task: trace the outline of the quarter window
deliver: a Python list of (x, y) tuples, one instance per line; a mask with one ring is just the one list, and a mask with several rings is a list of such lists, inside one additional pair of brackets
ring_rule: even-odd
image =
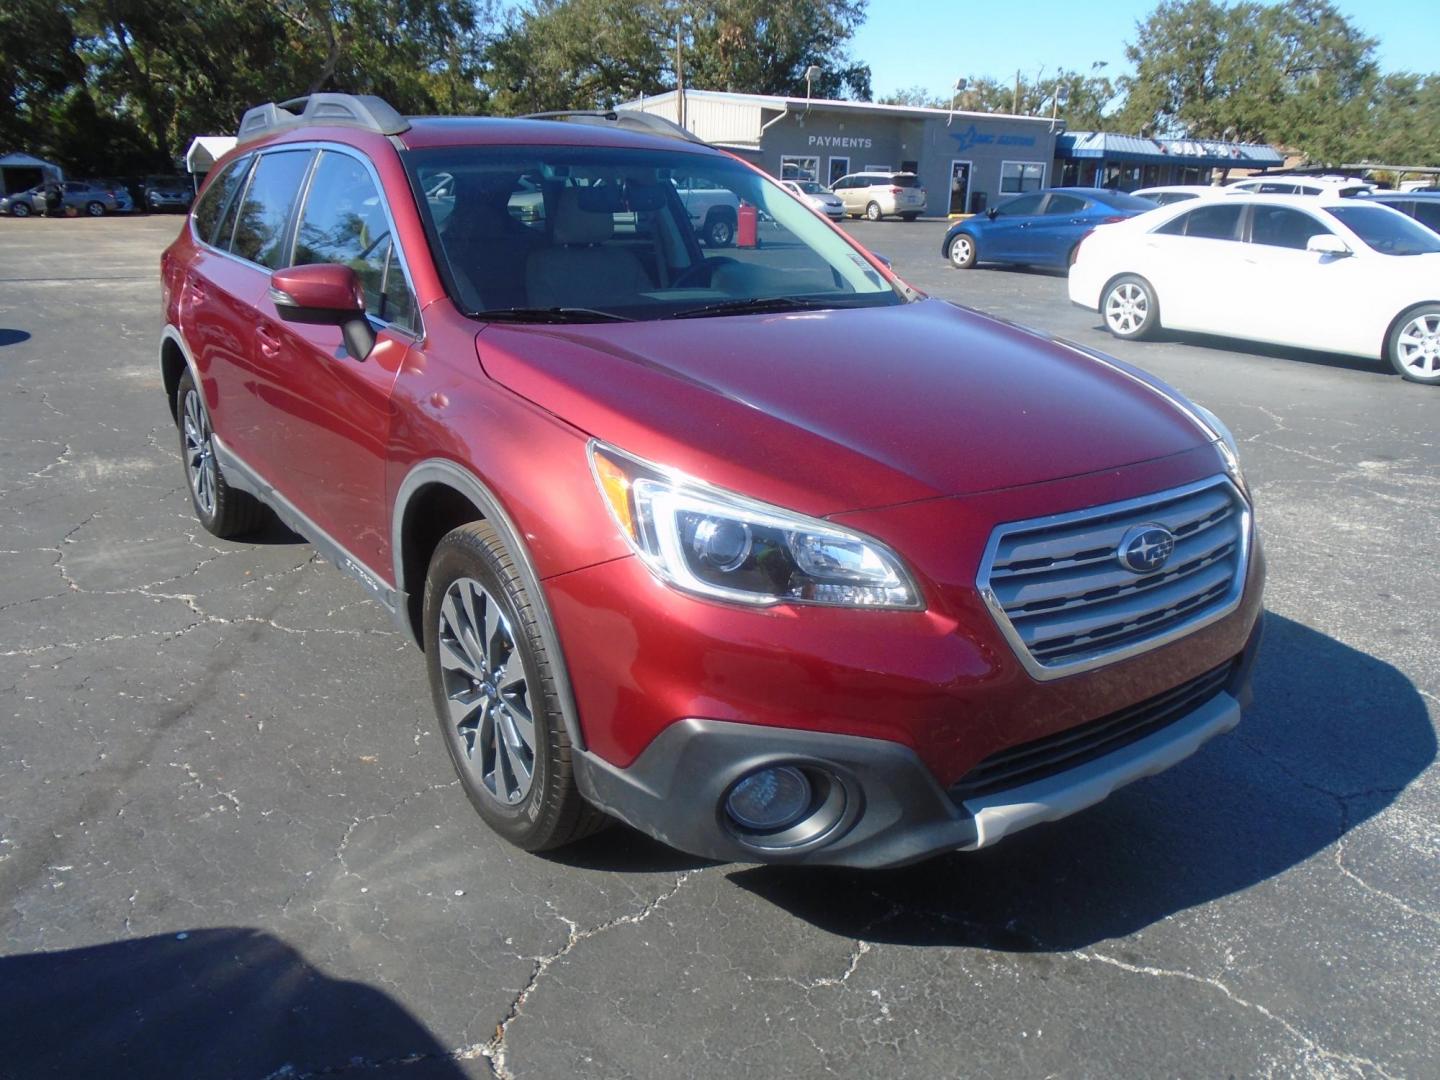
[(248, 157), (229, 164), (208, 186), (194, 209), (194, 226), (199, 237), (207, 243), (214, 243), (216, 228), (222, 215), (242, 182), (250, 162)]
[(261, 156), (245, 194), (236, 224), (231, 249), (233, 254), (272, 269), (280, 268), (288, 262), (285, 240), (289, 218), (310, 154), (307, 150), (270, 152)]
[(1006, 161), (1002, 163), (1001, 180), (1001, 194), (1026, 192), (1038, 190), (1044, 186), (1045, 167), (1043, 163)]
[(298, 225), (294, 256), (295, 265), (326, 263), (344, 265), (354, 270), (364, 289), (367, 314), (410, 330), (413, 325), (414, 305), (401, 265), (393, 249), (388, 220), (379, 192), (364, 164), (349, 155), (323, 150), (314, 173)]
[(1262, 245), (1304, 250), (1310, 237), (1316, 235), (1332, 235), (1331, 230), (1316, 219), (1300, 211), (1287, 207), (1265, 206), (1257, 205), (1253, 207), (1251, 242)]

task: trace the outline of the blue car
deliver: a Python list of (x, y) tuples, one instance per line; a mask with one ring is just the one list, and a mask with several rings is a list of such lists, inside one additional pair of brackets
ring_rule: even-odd
[(1021, 194), (953, 226), (945, 234), (941, 254), (957, 269), (970, 269), (980, 261), (1067, 269), (1082, 238), (1098, 225), (1123, 220), (1158, 207), (1154, 201), (1107, 189), (1071, 187), (1040, 190)]

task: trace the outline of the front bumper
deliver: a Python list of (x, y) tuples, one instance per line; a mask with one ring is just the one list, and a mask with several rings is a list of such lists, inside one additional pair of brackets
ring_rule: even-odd
[[(618, 768), (589, 753), (580, 756), (576, 776), (582, 791), (593, 804), (673, 847), (715, 860), (842, 866), (873, 869), (906, 865), (946, 852), (984, 848), (1030, 826), (1063, 818), (1097, 803), (1122, 786), (1170, 768), (1240, 722), (1242, 702), (1248, 704), (1250, 676), (1260, 636), (1258, 624), (1222, 689), (1190, 712), (1109, 753), (1016, 786), (967, 798), (951, 798), (912, 749), (886, 740), (691, 718), (669, 726), (627, 770)], [(756, 769), (783, 765), (832, 778), (840, 794), (824, 824), (784, 847), (740, 833), (725, 815), (724, 800), (733, 783)]]

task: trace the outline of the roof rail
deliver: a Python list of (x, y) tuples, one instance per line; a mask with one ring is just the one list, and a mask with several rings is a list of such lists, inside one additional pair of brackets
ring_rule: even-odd
[(410, 128), (411, 124), (383, 99), (372, 95), (355, 95), (339, 93), (316, 93), (276, 103), (272, 102), (251, 108), (244, 113), (236, 136), (241, 143), (278, 130), (311, 125), (322, 125), (354, 127), (388, 136), (400, 134)]
[(660, 116), (632, 109), (612, 109), (608, 110), (567, 110), (526, 114), (523, 119), (540, 119), (589, 124), (611, 124), (659, 136), (678, 139), (701, 145), (710, 145), (695, 134), (675, 123)]

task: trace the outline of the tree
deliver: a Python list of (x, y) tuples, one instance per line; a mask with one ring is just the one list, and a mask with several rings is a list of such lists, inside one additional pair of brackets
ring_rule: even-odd
[(1245, 1), (1228, 7), (1213, 0), (1163, 0), (1145, 21), (1138, 24), (1136, 40), (1126, 46), (1127, 58), (1136, 66), (1134, 75), (1121, 81), (1128, 99), (1119, 119), (1129, 130), (1148, 128), (1169, 135), (1263, 141), (1299, 149), (1320, 160), (1344, 158), (1354, 144), (1375, 82), (1374, 41), (1364, 36), (1326, 0), (1291, 0), (1271, 5)]
[(947, 109), (952, 108), (970, 111), (1013, 113), (1041, 116), (1055, 114), (1075, 130), (1101, 130), (1106, 124), (1108, 113), (1116, 96), (1115, 83), (1103, 74), (1104, 63), (1095, 63), (1088, 74), (1063, 68), (1046, 78), (1043, 69), (1032, 78), (1021, 74), (1017, 83), (1005, 84), (991, 77), (967, 78), (965, 89), (950, 96), (934, 94), (919, 86), (907, 88), (881, 99), (882, 103)]

